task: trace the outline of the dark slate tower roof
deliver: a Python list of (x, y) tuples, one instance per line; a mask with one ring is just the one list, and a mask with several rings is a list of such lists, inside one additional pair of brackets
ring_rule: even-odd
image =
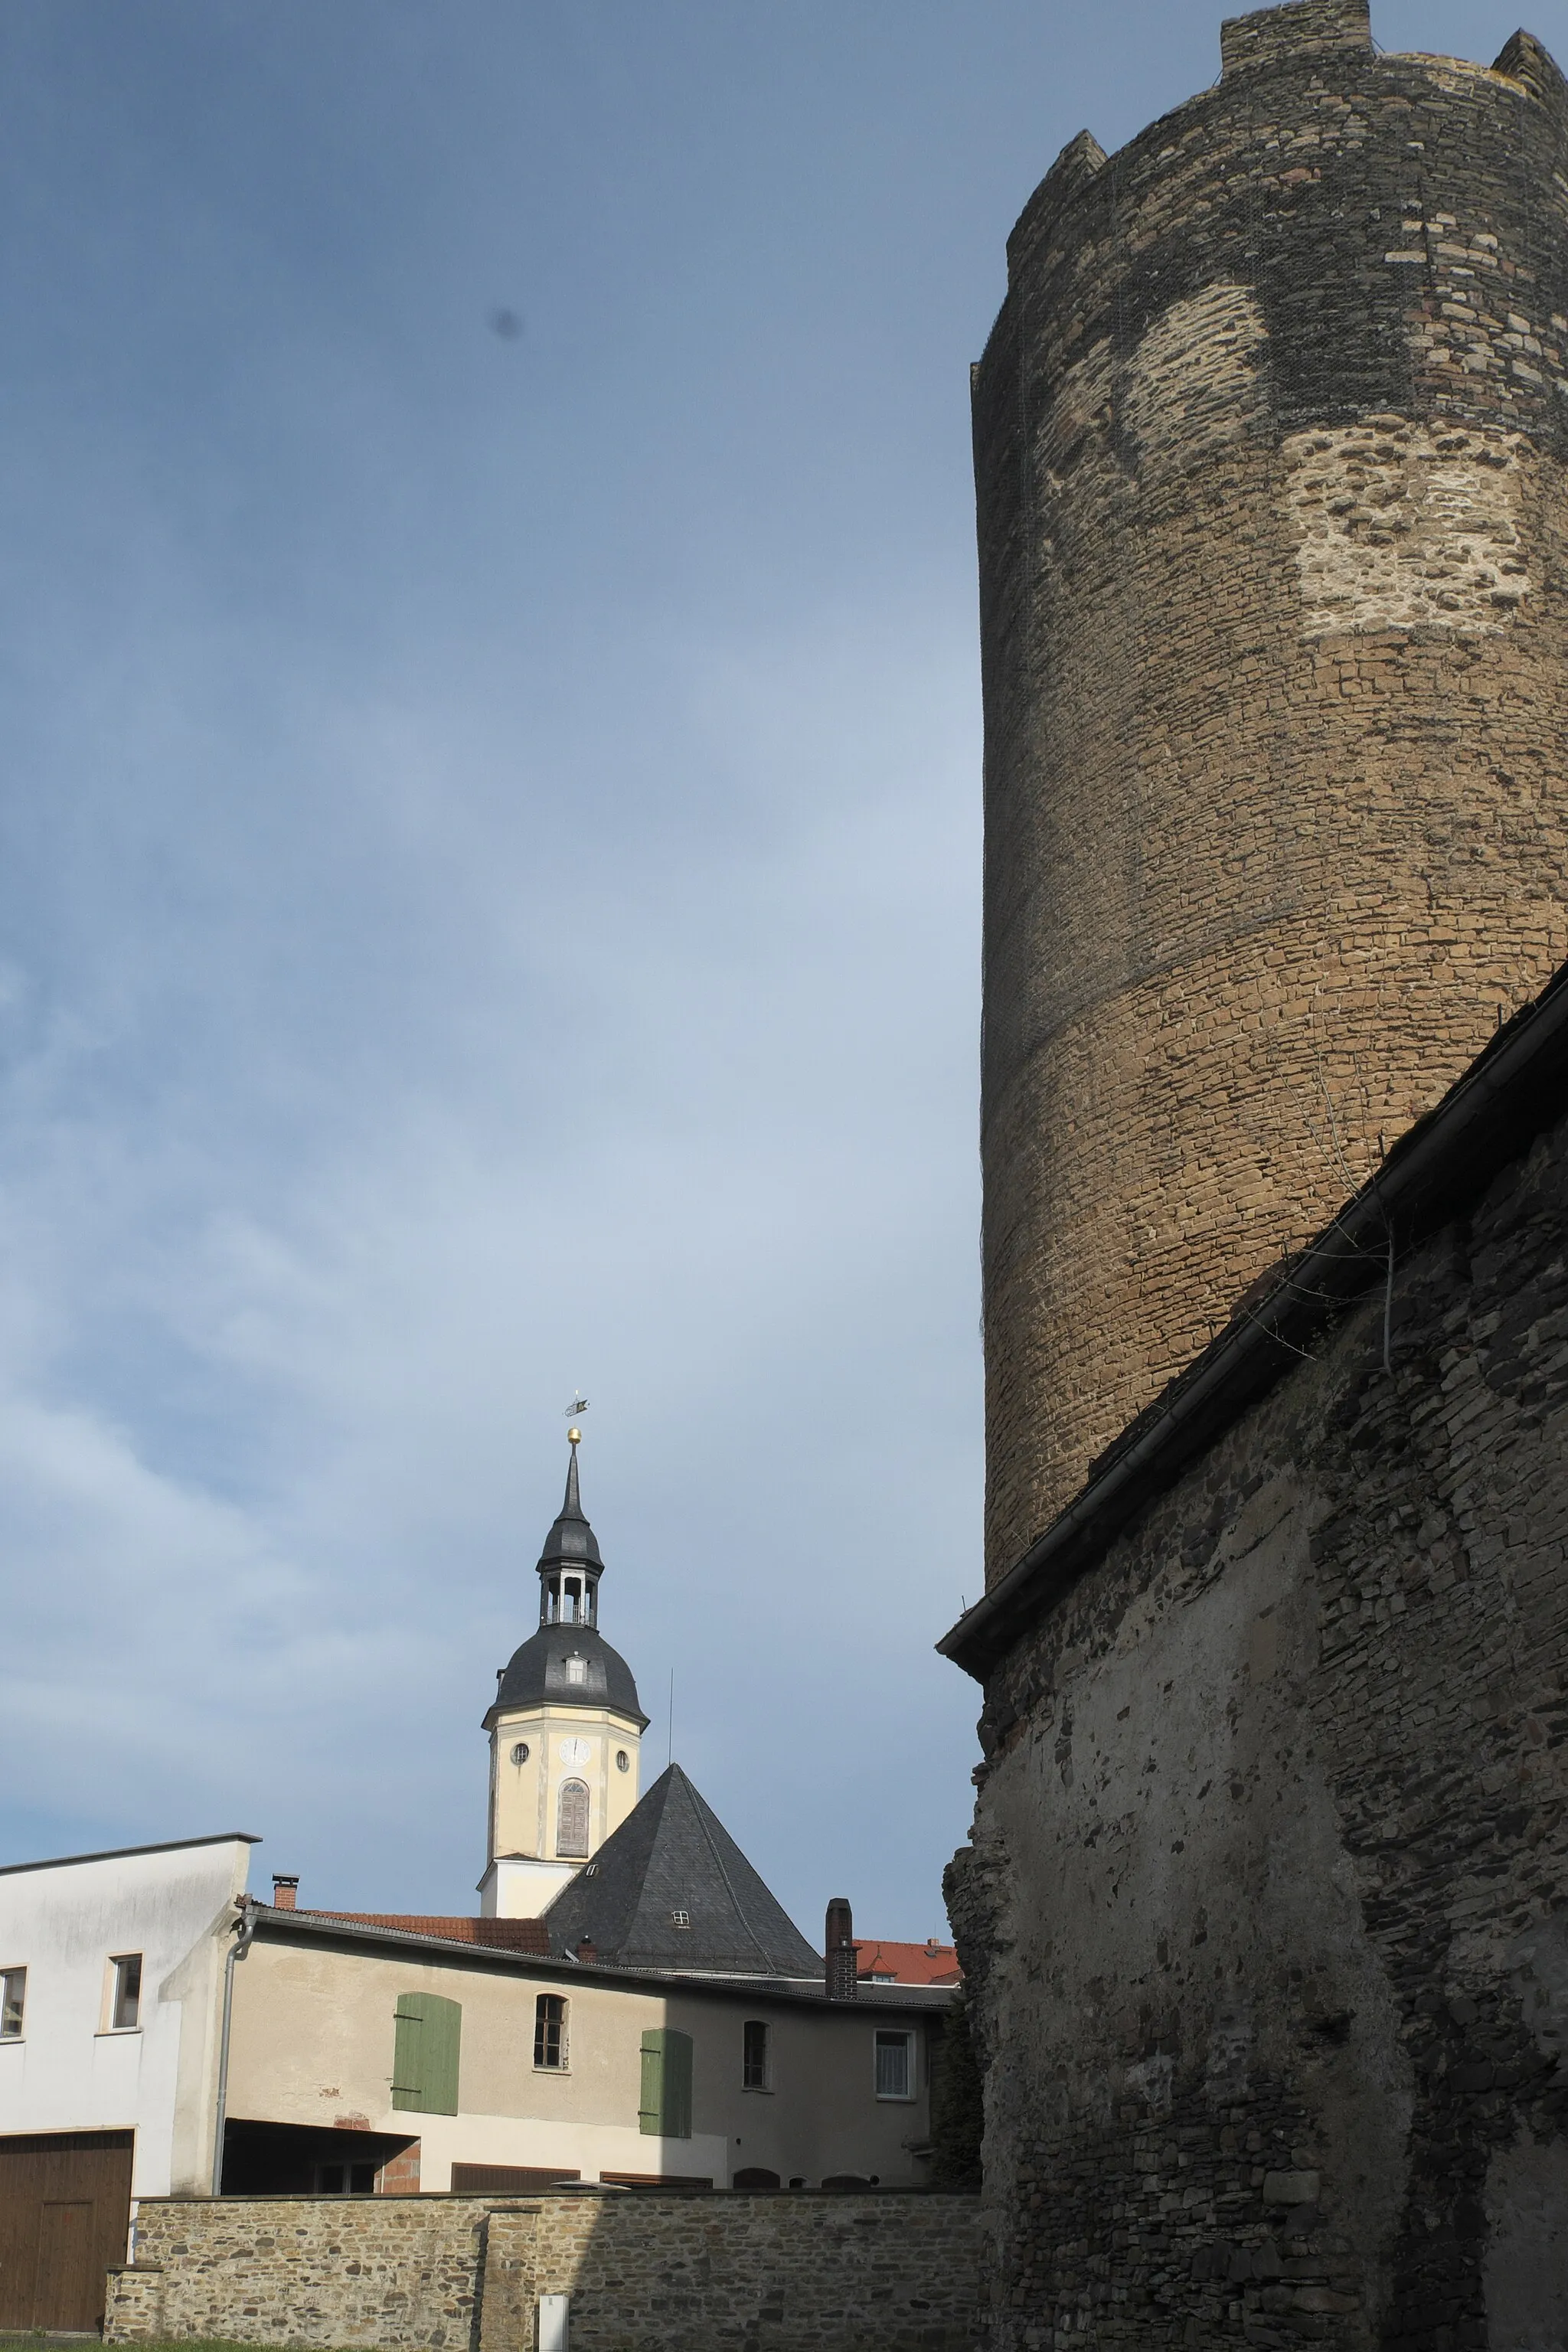
[(584, 1868), (558, 1895), (543, 1914), (552, 1951), (574, 1955), (583, 1941), (592, 1943), (599, 1961), (617, 1966), (741, 1975), (822, 1979), (824, 1966), (680, 1768), (671, 1765)]
[[(608, 1707), (647, 1727), (631, 1669), (597, 1631), (597, 1598), (603, 1563), (596, 1539), (582, 1508), (576, 1453), (577, 1436), (574, 1430), (563, 1505), (548, 1534), (536, 1568), (541, 1582), (539, 1630), (517, 1650), (499, 1678), (495, 1696), (484, 1722), (489, 1729), (498, 1710), (541, 1705)], [(585, 1671), (576, 1679), (568, 1675), (568, 1660), (583, 1660)]]
[(603, 1564), (597, 1542), (581, 1506), (575, 1435), (574, 1432), (563, 1505), (546, 1538), (538, 1564), (541, 1572), (554, 1565), (583, 1567), (602, 1570)]
[[(493, 1706), (505, 1709), (545, 1704), (609, 1708), (636, 1720), (640, 1729), (647, 1727), (631, 1668), (595, 1628), (583, 1624), (556, 1624), (541, 1628), (516, 1651), (499, 1680)], [(585, 1661), (585, 1676), (577, 1682), (569, 1678), (567, 1660), (575, 1657)]]

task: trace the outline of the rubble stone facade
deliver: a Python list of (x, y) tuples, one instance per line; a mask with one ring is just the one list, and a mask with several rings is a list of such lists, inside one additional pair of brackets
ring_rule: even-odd
[[(1542, 1134), (1320, 1338), (1096, 1556), (1056, 1579), (988, 1675), (974, 1837), (950, 1872), (949, 1896), (984, 2070), (986, 2192), (996, 2244), (997, 2352), (1086, 2346), (1389, 2347), (1413, 2352), (1568, 2345), (1568, 1065), (1560, 1047)], [(1528, 1067), (1511, 1097), (1533, 1115), (1546, 1082)]]
[(1079, 1486), (1092, 1460), (1204, 1341), (1240, 1292), (1313, 1229), (1478, 1053), (1500, 1016), (1537, 992), (1568, 944), (1568, 88), (1537, 42), (1516, 35), (1493, 67), (1373, 50), (1364, 0), (1299, 0), (1224, 27), (1222, 79), (1108, 159), (1086, 132), (1058, 159), (1008, 241), (1008, 292), (973, 384), (987, 754), (984, 1132), (989, 1576), (1004, 1574)]
[(564, 2191), (521, 2200), (458, 2195), (399, 2199), (249, 2198), (143, 2201), (137, 2221), (136, 2263), (110, 2273), (105, 2339), (121, 2344), (216, 2341), (303, 2347), (383, 2347), (383, 2352), (529, 2352), (541, 2295), (569, 2294), (572, 2352), (973, 2352), (982, 2332), (982, 2219), (976, 2197), (936, 2194), (687, 2195)]

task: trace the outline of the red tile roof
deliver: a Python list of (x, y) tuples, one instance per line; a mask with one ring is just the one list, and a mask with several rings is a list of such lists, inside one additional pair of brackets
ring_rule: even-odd
[(548, 1957), (551, 1949), (548, 1931), (542, 1919), (376, 1914), (329, 1911), (300, 1906), (301, 1916), (404, 1931), (449, 1941)]
[(857, 1937), (857, 1977), (862, 1981), (875, 1978), (904, 1984), (956, 1986), (963, 1980), (954, 1947), (931, 1940), (922, 1945), (883, 1940), (874, 1941)]

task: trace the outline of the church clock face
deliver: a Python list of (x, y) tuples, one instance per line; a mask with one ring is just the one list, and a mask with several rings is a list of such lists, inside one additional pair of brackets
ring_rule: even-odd
[(582, 1737), (572, 1737), (561, 1740), (558, 1752), (563, 1764), (571, 1767), (579, 1767), (586, 1764), (590, 1759), (592, 1753), (591, 1742)]

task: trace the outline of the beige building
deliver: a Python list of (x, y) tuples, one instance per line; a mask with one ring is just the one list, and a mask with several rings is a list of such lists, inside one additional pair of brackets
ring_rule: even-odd
[(828, 2000), (823, 1980), (691, 1976), (589, 1964), (266, 1906), (249, 1911), (250, 1948), (234, 1973), (224, 2185), (226, 2191), (526, 2189), (549, 2179), (725, 2186), (918, 2185), (925, 2176), (931, 2055), (951, 1995), (940, 1990), (866, 1987), (851, 2000)]

